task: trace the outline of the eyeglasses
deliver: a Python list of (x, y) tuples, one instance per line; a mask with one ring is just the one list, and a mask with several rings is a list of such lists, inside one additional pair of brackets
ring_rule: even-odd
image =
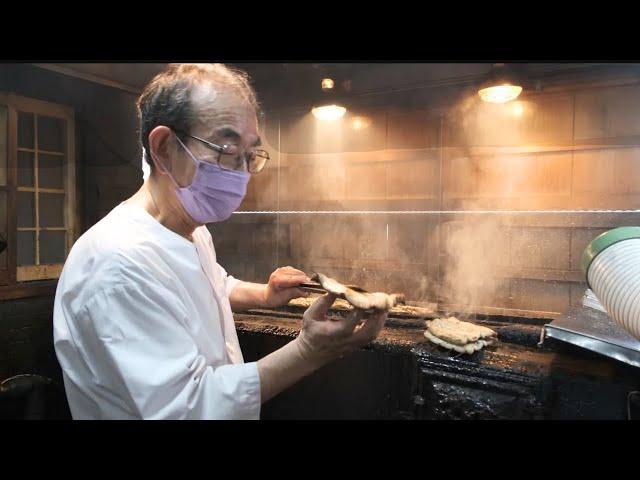
[(260, 149), (255, 149), (244, 151), (240, 151), (239, 147), (232, 145), (223, 145), (221, 146), (203, 139), (199, 137), (191, 135), (181, 130), (172, 129), (177, 133), (198, 141), (202, 143), (209, 148), (217, 152), (218, 156), (216, 161), (219, 167), (226, 170), (242, 170), (245, 163), (249, 172), (253, 174), (257, 174), (263, 169), (270, 157), (267, 151)]

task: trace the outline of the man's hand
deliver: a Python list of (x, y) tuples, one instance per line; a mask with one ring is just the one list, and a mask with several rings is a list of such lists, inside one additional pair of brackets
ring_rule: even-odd
[(387, 312), (380, 312), (367, 315), (361, 310), (354, 310), (345, 318), (329, 318), (326, 314), (336, 298), (336, 295), (328, 294), (318, 298), (304, 313), (302, 321), (302, 330), (296, 339), (261, 359), (257, 363), (260, 378), (261, 400), (264, 403), (309, 374), (346, 353), (371, 342), (380, 332), (387, 317)]
[(299, 297), (305, 297), (309, 294), (296, 287), (301, 283), (312, 281), (305, 273), (290, 266), (277, 268), (270, 276), (268, 283), (264, 289), (264, 302), (267, 307), (276, 307), (286, 305), (291, 299)]
[(387, 311), (375, 312), (365, 317), (364, 311), (356, 308), (348, 314), (346, 318), (331, 318), (325, 315), (337, 297), (332, 294), (326, 294), (315, 301), (304, 313), (301, 332), (297, 340), (300, 348), (301, 357), (309, 360), (313, 363), (330, 361), (371, 342), (377, 337), (383, 327), (387, 317)]

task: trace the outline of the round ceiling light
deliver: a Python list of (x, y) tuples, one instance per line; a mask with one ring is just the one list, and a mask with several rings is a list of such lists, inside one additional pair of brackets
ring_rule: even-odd
[(312, 110), (312, 114), (319, 120), (329, 121), (336, 120), (343, 117), (346, 112), (346, 108), (342, 106), (334, 104), (326, 105), (314, 107)]

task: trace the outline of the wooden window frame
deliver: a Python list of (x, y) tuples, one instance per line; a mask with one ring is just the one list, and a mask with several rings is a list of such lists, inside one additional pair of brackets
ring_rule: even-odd
[[(45, 193), (49, 190), (65, 194), (64, 205), (64, 228), (67, 232), (65, 240), (67, 254), (76, 240), (80, 225), (76, 204), (77, 183), (75, 149), (75, 118), (74, 111), (71, 107), (21, 96), (8, 92), (0, 92), (0, 104), (7, 107), (7, 185), (0, 188), (7, 192), (7, 270), (0, 270), (0, 299), (19, 298), (53, 293), (63, 264), (51, 264), (18, 267), (17, 262), (17, 242), (18, 232), (17, 221), (18, 191), (35, 191), (37, 183), (37, 168), (34, 164), (34, 187), (18, 187), (18, 152), (18, 112), (30, 113), (39, 116), (46, 116), (63, 119), (66, 124), (66, 161), (64, 165), (64, 189), (37, 189)], [(61, 228), (41, 228), (37, 217), (33, 228), (19, 230), (61, 230)], [(37, 137), (34, 144), (33, 152), (37, 149)], [(45, 150), (38, 153), (47, 153)]]

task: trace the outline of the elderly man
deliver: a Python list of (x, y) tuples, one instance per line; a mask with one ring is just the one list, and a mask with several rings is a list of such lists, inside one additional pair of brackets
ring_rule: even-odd
[(296, 287), (308, 279), (304, 273), (291, 267), (278, 268), (264, 285), (245, 282), (230, 277), (217, 262), (211, 236), (204, 224), (226, 220), (242, 202), (250, 176), (261, 171), (269, 155), (260, 149), (255, 96), (244, 75), (221, 65), (173, 65), (151, 81), (138, 100), (141, 143), (152, 172), (139, 191), (82, 235), (71, 250), (59, 280), (54, 307), (54, 339), (72, 415), (76, 419), (259, 419), (261, 404), (320, 367), (377, 337), (387, 316), (383, 312), (364, 318), (357, 310), (344, 320), (326, 318), (326, 312), (336, 297), (328, 295), (319, 298), (303, 315), (301, 332), (295, 340), (258, 361), (244, 364), (231, 312), (250, 308), (279, 306), (304, 293)]

